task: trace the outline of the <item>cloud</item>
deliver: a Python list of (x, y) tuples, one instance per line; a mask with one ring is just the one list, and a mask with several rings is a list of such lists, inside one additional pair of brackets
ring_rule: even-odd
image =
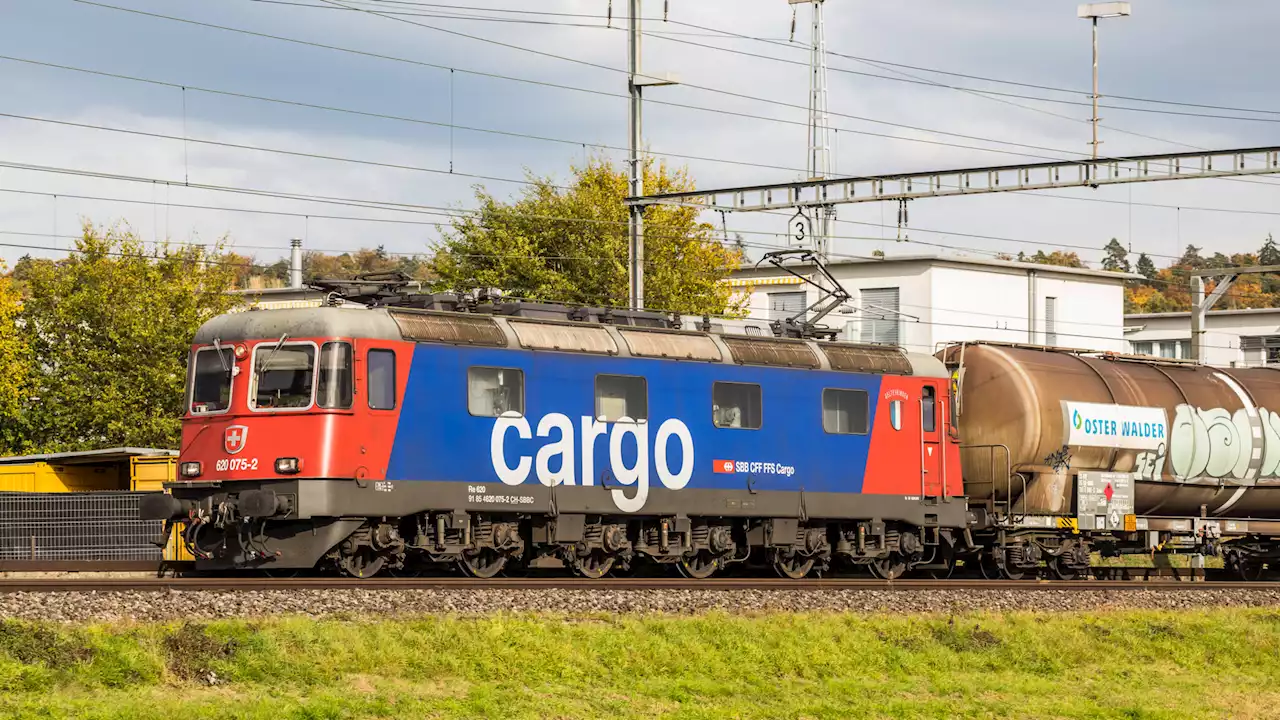
[[(287, 107), (6, 63), (0, 77), (3, 111), (183, 135), (309, 152), (501, 177), (522, 178), (525, 169), (561, 177), (595, 145), (625, 146), (627, 106), (623, 98), (520, 83), (230, 33), (60, 1), (19, 6), (0, 30), (0, 40), (12, 55), (188, 84), (577, 141), (569, 145)], [(755, 167), (682, 158), (703, 188), (796, 180), (804, 163), (808, 87), (807, 8), (799, 8), (796, 48), (718, 37), (690, 24), (785, 40), (792, 10), (779, 0), (703, 0), (670, 3), (670, 22), (650, 21), (644, 44), (645, 70), (678, 72), (684, 86), (647, 90), (644, 139), (653, 152), (727, 159), (773, 167)], [(1099, 247), (1114, 236), (1138, 249), (1176, 255), (1187, 242), (1226, 252), (1257, 248), (1276, 216), (1211, 213), (1192, 208), (1272, 209), (1280, 179), (1257, 182), (1197, 181), (1054, 192), (1060, 196), (1112, 200), (1115, 205), (1023, 194), (914, 201), (910, 208), (910, 238), (951, 246), (1016, 252), (1049, 245)], [(620, 30), (420, 17), (406, 19), (544, 52), (523, 52), (363, 13), (232, 2), (217, 4), (119, 0), (122, 5), (425, 62), (619, 94), (626, 93), (625, 76), (605, 68), (626, 67), (626, 34)], [(892, 76), (896, 72), (832, 56), (829, 86), (840, 172), (865, 174), (1033, 161), (1029, 158), (864, 134), (1057, 155), (843, 117), (851, 116), (1085, 154), (1089, 108), (1012, 99), (1000, 102), (953, 90), (842, 73), (835, 68)], [(996, 0), (973, 4), (923, 0), (909, 5), (828, 2), (828, 47), (840, 53), (1079, 90), (1089, 83), (1089, 29), (1067, 5)], [(381, 244), (393, 251), (421, 251), (436, 235), (435, 228), (186, 209), (163, 203), (220, 205), (309, 214), (397, 217), (401, 214), (0, 169), (0, 186), (62, 194), (55, 207), (53, 198), (0, 193), (0, 230), (67, 233), (82, 216), (102, 222), (124, 218), (145, 237), (215, 238), (225, 234), (269, 260), (285, 252), (288, 237), (304, 235), (314, 249), (342, 249)], [(470, 202), (472, 179), (191, 144), (123, 135), (5, 120), (0, 159), (170, 179), (442, 206)], [(1134, 17), (1104, 24), (1102, 92), (1238, 106), (1265, 105), (1280, 83), (1255, 57), (1280, 9), (1256, 0), (1237, 4), (1230, 15), (1202, 6), (1142, 5)], [(1274, 143), (1276, 125), (1116, 111), (1105, 112), (1104, 154), (1186, 149), (1176, 143), (1221, 148)], [(889, 240), (837, 240), (840, 253), (920, 252), (922, 248), (895, 244), (897, 206), (843, 206), (838, 224), (838, 234)], [(1082, 101), (1087, 97), (897, 69), (939, 82)], [(782, 233), (785, 219), (775, 216), (730, 217), (730, 232)], [(599, 16), (606, 4), (587, 0), (546, 0), (538, 10)], [(71, 200), (67, 194), (129, 198), (154, 205)], [(568, 24), (596, 19), (511, 14), (504, 16)], [(692, 42), (793, 61), (781, 62), (708, 49)], [(518, 186), (486, 183), (498, 195), (517, 193)], [(747, 234), (750, 242), (779, 243), (773, 234)], [(645, 16), (660, 18), (663, 3), (650, 1)], [(613, 24), (622, 27), (625, 3), (617, 2)], [(0, 247), (0, 256), (12, 260), (25, 251)], [(1121, 135), (1115, 127), (1138, 132), (1158, 139)], [(51, 240), (27, 237), (24, 244), (51, 244)], [(725, 94), (766, 98), (798, 108)], [(710, 107), (711, 113), (663, 103)]]

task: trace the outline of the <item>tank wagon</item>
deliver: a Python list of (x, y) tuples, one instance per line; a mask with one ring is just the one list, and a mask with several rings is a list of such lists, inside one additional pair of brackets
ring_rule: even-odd
[(1220, 369), (1183, 361), (1031, 346), (966, 343), (939, 352), (953, 376), (966, 493), (979, 522), (973, 527), (987, 571), (1017, 578), (1046, 564), (1065, 578), (1079, 572), (1090, 550), (1154, 552), (1176, 550), (1224, 554), (1227, 566), (1246, 578), (1255, 577), (1280, 554), (1280, 414), (1268, 408), (1280, 408), (1280, 372), (1271, 368)]
[(942, 569), (970, 519), (960, 474), (961, 456), (948, 373), (940, 359), (891, 347), (681, 330), (679, 321), (655, 313), (606, 311), (515, 302), (460, 305), (446, 296), (418, 296), (390, 307), (253, 310), (220, 316), (203, 325), (193, 342), (178, 480), (144, 509), (145, 516), (185, 523), (184, 537), (200, 569), (294, 570), (329, 565), (358, 577), (435, 563), (454, 564), (484, 578), (511, 567), (565, 567), (591, 578), (642, 560), (672, 565), (690, 577), (706, 577), (735, 562), (759, 561), (794, 579), (842, 561), (890, 578), (914, 567)]

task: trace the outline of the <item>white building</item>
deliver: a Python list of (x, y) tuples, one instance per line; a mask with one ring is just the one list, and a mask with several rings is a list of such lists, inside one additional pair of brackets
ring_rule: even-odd
[[(1123, 335), (1123, 282), (1138, 275), (982, 258), (942, 256), (905, 256), (874, 260), (853, 260), (828, 263), (829, 271), (853, 297), (843, 307), (822, 319), (821, 324), (841, 330), (843, 339), (855, 342), (899, 344), (913, 351), (932, 353), (943, 345), (970, 339), (1051, 345), (1121, 352), (1129, 351)], [(818, 289), (770, 265), (736, 271), (729, 282), (748, 293), (750, 317), (762, 320), (784, 319), (799, 313), (820, 297)], [(819, 278), (814, 265), (788, 265), (807, 278)]]
[[(1280, 309), (1211, 310), (1207, 313), (1204, 338), (1204, 362), (1210, 365), (1229, 367), (1280, 365)], [(1134, 314), (1125, 316), (1125, 336), (1131, 352), (1170, 358), (1190, 359), (1191, 318), (1189, 312)]]

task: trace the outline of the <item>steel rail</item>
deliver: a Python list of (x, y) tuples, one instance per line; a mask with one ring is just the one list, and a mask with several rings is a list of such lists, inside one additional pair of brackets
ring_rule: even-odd
[(427, 590), (448, 591), (495, 590), (683, 591), (694, 590), (720, 591), (741, 590), (792, 591), (880, 591), (913, 592), (948, 590), (1092, 591), (1175, 590), (1209, 591), (1214, 590), (1253, 590), (1273, 592), (1280, 590), (1280, 582), (1215, 581), (1211, 582), (1108, 580), (929, 580), (823, 579), (731, 578), (700, 580), (677, 578), (611, 578), (592, 580), (571, 577), (478, 579), (454, 577), (357, 579), (335, 578), (191, 577), (165, 578), (33, 578), (9, 577), (0, 579), (0, 593), (28, 592), (133, 592), (208, 591), (293, 591), (304, 590), (337, 591), (353, 589), (399, 591)]

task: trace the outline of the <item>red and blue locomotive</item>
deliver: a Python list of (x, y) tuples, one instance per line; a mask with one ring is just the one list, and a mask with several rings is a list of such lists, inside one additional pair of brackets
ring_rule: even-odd
[(686, 330), (662, 314), (499, 302), (461, 306), (443, 296), (405, 296), (381, 306), (255, 310), (219, 316), (201, 327), (192, 347), (178, 482), (144, 508), (144, 516), (181, 522), (199, 568), (284, 571), (330, 565), (358, 577), (446, 562), (482, 578), (512, 567), (566, 567), (591, 578), (642, 560), (673, 565), (690, 577), (706, 577), (736, 562), (767, 562), (784, 576), (798, 578), (839, 561), (891, 578), (913, 567), (945, 567), (968, 521), (949, 373), (938, 359), (891, 347)]

